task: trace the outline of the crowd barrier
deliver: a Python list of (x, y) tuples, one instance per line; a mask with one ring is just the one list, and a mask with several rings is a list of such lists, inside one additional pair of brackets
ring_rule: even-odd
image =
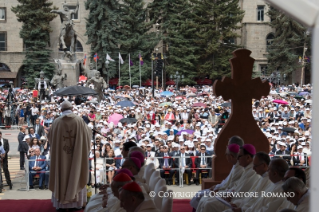
[[(204, 170), (211, 169), (211, 163), (209, 168), (200, 168), (194, 167), (194, 163), (197, 158), (201, 158), (202, 156), (186, 156), (184, 157), (185, 159), (190, 158), (192, 161), (192, 167), (184, 168), (179, 168), (182, 164), (182, 157), (180, 156), (165, 156), (163, 157), (148, 157), (150, 158), (157, 159), (157, 160), (162, 159), (174, 159), (172, 160), (178, 159), (179, 165), (179, 167), (161, 169), (163, 168), (157, 168), (156, 170), (160, 171), (161, 170), (167, 171), (171, 170), (175, 170), (179, 172), (179, 186), (183, 188), (183, 174), (186, 172), (183, 170), (192, 170), (192, 173), (197, 170)], [(298, 156), (299, 158), (299, 154), (285, 154), (283, 155), (269, 154), (270, 158), (277, 157), (283, 157), (287, 156), (291, 157), (294, 156)], [(309, 165), (308, 161), (310, 161), (309, 157), (308, 156), (306, 161), (305, 159), (305, 164), (301, 166), (292, 166), (304, 169), (305, 169), (309, 167)], [(102, 176), (102, 180), (103, 184), (106, 184), (106, 178), (105, 174), (109, 171), (105, 169), (104, 171), (103, 169), (104, 176)], [(103, 159), (103, 167), (106, 167), (106, 159), (111, 159), (109, 158), (104, 158), (100, 157)], [(124, 158), (120, 157), (113, 157), (115, 164), (115, 160), (120, 160)], [(206, 158), (212, 158), (213, 156), (211, 155), (209, 156), (204, 156)], [(212, 172), (209, 172), (209, 177), (211, 177)], [(145, 157), (145, 161), (149, 158), (147, 157)], [(95, 158), (90, 158), (91, 161)]]
[[(155, 159), (159, 160), (160, 159), (172, 159), (173, 161), (178, 158), (179, 166), (180, 167), (162, 168), (157, 168), (156, 170), (160, 171), (161, 170), (167, 171), (174, 170), (178, 171), (179, 175), (179, 187), (183, 187), (183, 175), (185, 172), (185, 170), (192, 170), (192, 174), (196, 170), (205, 170), (210, 169), (211, 166), (207, 168), (200, 168), (194, 167), (195, 160), (202, 157), (202, 156), (187, 156), (183, 157), (179, 156), (165, 156), (163, 157), (146, 157), (145, 160), (149, 159), (153, 159), (156, 164)], [(19, 190), (23, 190), (30, 191), (29, 186), (30, 188), (29, 181), (29, 174), (32, 173), (40, 174), (41, 173), (48, 173), (51, 171), (30, 171), (29, 168), (29, 162), (34, 161), (51, 161), (48, 159), (30, 159), (26, 158), (25, 161), (25, 173), (26, 187), (25, 189), (23, 188)], [(103, 159), (103, 169), (101, 170), (96, 170), (98, 171), (102, 171), (102, 177), (100, 174), (100, 183), (104, 184), (108, 184), (107, 183), (106, 173), (110, 170), (106, 170), (106, 160), (111, 158), (100, 158)], [(179, 168), (182, 166), (182, 158), (186, 159), (189, 158), (192, 160), (192, 167), (183, 168)], [(299, 158), (299, 154), (285, 154), (283, 155), (269, 154), (270, 158), (277, 157), (289, 157), (298, 156)], [(295, 166), (293, 167), (298, 167), (304, 169), (309, 167), (308, 159), (310, 162), (310, 157), (307, 157), (308, 160), (305, 160), (305, 164), (301, 166)], [(116, 160), (120, 160), (124, 158), (121, 157), (113, 157), (114, 162), (114, 164)], [(208, 158), (212, 158), (213, 156), (209, 155), (211, 156), (204, 156), (203, 157)], [(209, 172), (209, 177), (211, 177), (212, 172)], [(93, 166), (91, 172), (94, 172), (94, 168)], [(95, 159), (93, 158), (89, 158), (90, 161)]]

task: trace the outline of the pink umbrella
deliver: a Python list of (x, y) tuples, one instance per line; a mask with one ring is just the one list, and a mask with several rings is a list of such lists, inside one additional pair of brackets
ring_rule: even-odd
[(275, 103), (281, 104), (288, 105), (289, 103), (283, 100), (279, 100), (277, 99), (272, 101)]
[(206, 105), (207, 104), (201, 103), (195, 103), (191, 106), (194, 107), (204, 107), (205, 109)]
[(113, 122), (115, 126), (118, 124), (119, 120), (123, 118), (123, 116), (119, 114), (115, 113), (116, 114), (111, 115), (108, 120), (108, 123)]
[(178, 96), (174, 98), (176, 99), (174, 100), (180, 100), (185, 99), (187, 98), (182, 96)]

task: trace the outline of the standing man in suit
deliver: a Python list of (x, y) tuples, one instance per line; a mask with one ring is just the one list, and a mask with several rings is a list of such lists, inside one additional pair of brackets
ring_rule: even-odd
[(36, 121), (36, 123), (34, 127), (35, 134), (39, 135), (40, 137), (45, 135), (44, 128), (40, 123), (40, 119), (37, 118)]
[(20, 131), (18, 135), (18, 140), (19, 144), (18, 146), (18, 150), (20, 153), (20, 170), (24, 170), (25, 155), (28, 151), (27, 145), (23, 144), (25, 143), (23, 140), (25, 136), (25, 134), (26, 128), (24, 127), (20, 127)]
[(10, 188), (11, 191), (12, 189), (12, 185), (10, 177), (10, 174), (8, 168), (8, 154), (10, 149), (9, 144), (7, 139), (2, 138), (2, 133), (0, 130), (0, 146), (3, 146), (4, 149), (6, 153), (5, 152), (5, 157), (4, 157), (2, 162), (3, 166), (3, 171), (5, 175), (6, 181)]
[[(33, 156), (29, 159), (32, 160), (36, 160), (36, 161), (30, 161), (29, 164), (29, 172), (30, 170), (29, 177), (29, 181), (30, 189), (33, 189), (33, 179), (36, 174), (36, 173), (33, 172), (41, 171), (45, 171), (46, 167), (46, 161), (38, 161), (37, 160), (42, 159), (40, 160), (45, 160), (46, 158), (45, 156), (41, 156), (40, 154), (40, 150), (41, 149), (37, 148), (33, 151), (35, 151), (35, 156)], [(43, 172), (44, 173), (39, 173), (40, 176), (39, 181), (39, 187), (42, 191), (44, 189), (42, 185), (45, 178), (45, 173)]]
[[(192, 176), (192, 170), (190, 169), (192, 166), (192, 162), (191, 158), (184, 158), (190, 156), (189, 154), (185, 152), (186, 150), (185, 146), (181, 146), (180, 149), (180, 153), (179, 153), (175, 156), (181, 157), (181, 161), (179, 161), (179, 158), (175, 158), (175, 164), (177, 168), (178, 166), (181, 170), (185, 170), (184, 172), (188, 175), (188, 179), (189, 179), (188, 185), (191, 185), (190, 180)], [(176, 175), (176, 177), (179, 181), (179, 173), (177, 170)]]
[[(160, 166), (159, 164), (160, 172), (160, 174), (162, 178), (165, 178), (165, 171), (169, 171), (169, 175), (167, 179), (166, 178), (166, 183), (167, 185), (171, 185), (172, 181), (172, 176), (174, 175), (175, 171), (176, 170), (171, 170), (172, 166), (173, 166), (173, 162), (172, 158), (162, 158), (163, 157), (169, 157), (168, 148), (167, 144), (166, 146), (165, 144), (163, 147), (163, 152), (160, 152), (158, 156), (158, 157), (162, 157), (159, 159)], [(164, 169), (166, 170), (163, 170)]]
[(199, 157), (195, 159), (196, 167), (197, 168), (209, 168), (207, 169), (196, 169), (196, 175), (194, 179), (194, 182), (197, 184), (195, 185), (199, 185), (199, 173), (205, 170), (209, 173), (207, 174), (210, 175), (211, 161), (211, 157), (207, 157), (207, 156), (211, 156), (210, 154), (206, 152), (206, 147), (205, 145), (201, 145), (200, 148), (200, 152), (195, 155)]

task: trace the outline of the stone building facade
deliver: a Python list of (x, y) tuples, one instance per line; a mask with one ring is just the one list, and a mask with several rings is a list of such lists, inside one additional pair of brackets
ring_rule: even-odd
[[(21, 85), (21, 79), (23, 76), (23, 69), (22, 62), (24, 58), (24, 52), (23, 41), (19, 36), (19, 32), (22, 24), (17, 21), (15, 14), (11, 11), (11, 7), (15, 6), (18, 4), (17, 0), (0, 0), (0, 85), (9, 80), (15, 79), (14, 83), (16, 87)], [(242, 22), (243, 26), (239, 33), (241, 34), (241, 38), (237, 39), (237, 44), (252, 51), (251, 56), (256, 59), (254, 69), (255, 75), (260, 76), (267, 65), (267, 43), (270, 44), (273, 33), (273, 31), (269, 26), (269, 17), (266, 15), (268, 8), (266, 4), (263, 0), (239, 0), (240, 7), (246, 12)], [(86, 21), (85, 19), (88, 15), (89, 11), (85, 10), (84, 1), (79, 1), (80, 4), (78, 13), (74, 18), (74, 28), (78, 36), (77, 50), (76, 57), (79, 59), (83, 58), (85, 54), (89, 54), (90, 50), (90, 46), (86, 44), (88, 38), (85, 36), (86, 28)], [(60, 27), (61, 23), (59, 17), (56, 17), (50, 24), (53, 30), (50, 37), (52, 52), (52, 63), (54, 63), (54, 59), (62, 58), (62, 52), (59, 52), (58, 48)], [(74, 9), (77, 3), (77, 0), (65, 0), (70, 9)], [(52, 0), (53, 4), (61, 10), (64, 1), (60, 0)], [(11, 72), (11, 74), (6, 73), (5, 75), (1, 72)], [(144, 0), (148, 3), (152, 0)], [(3, 10), (5, 14), (3, 18)], [(3, 39), (5, 43), (3, 46)]]

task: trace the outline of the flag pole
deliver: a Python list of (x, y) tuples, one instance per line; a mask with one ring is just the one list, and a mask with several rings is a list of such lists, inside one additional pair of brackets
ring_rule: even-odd
[(141, 53), (139, 53), (139, 65), (140, 79), (140, 88), (141, 86)]
[(97, 65), (98, 57), (96, 52), (96, 70), (99, 70), (97, 69)]
[(119, 78), (118, 83), (120, 88), (120, 63), (121, 65), (120, 56), (120, 52), (119, 55)]
[(131, 66), (130, 53), (129, 54), (129, 70), (130, 84), (130, 88), (131, 86), (131, 73), (130, 66)]

